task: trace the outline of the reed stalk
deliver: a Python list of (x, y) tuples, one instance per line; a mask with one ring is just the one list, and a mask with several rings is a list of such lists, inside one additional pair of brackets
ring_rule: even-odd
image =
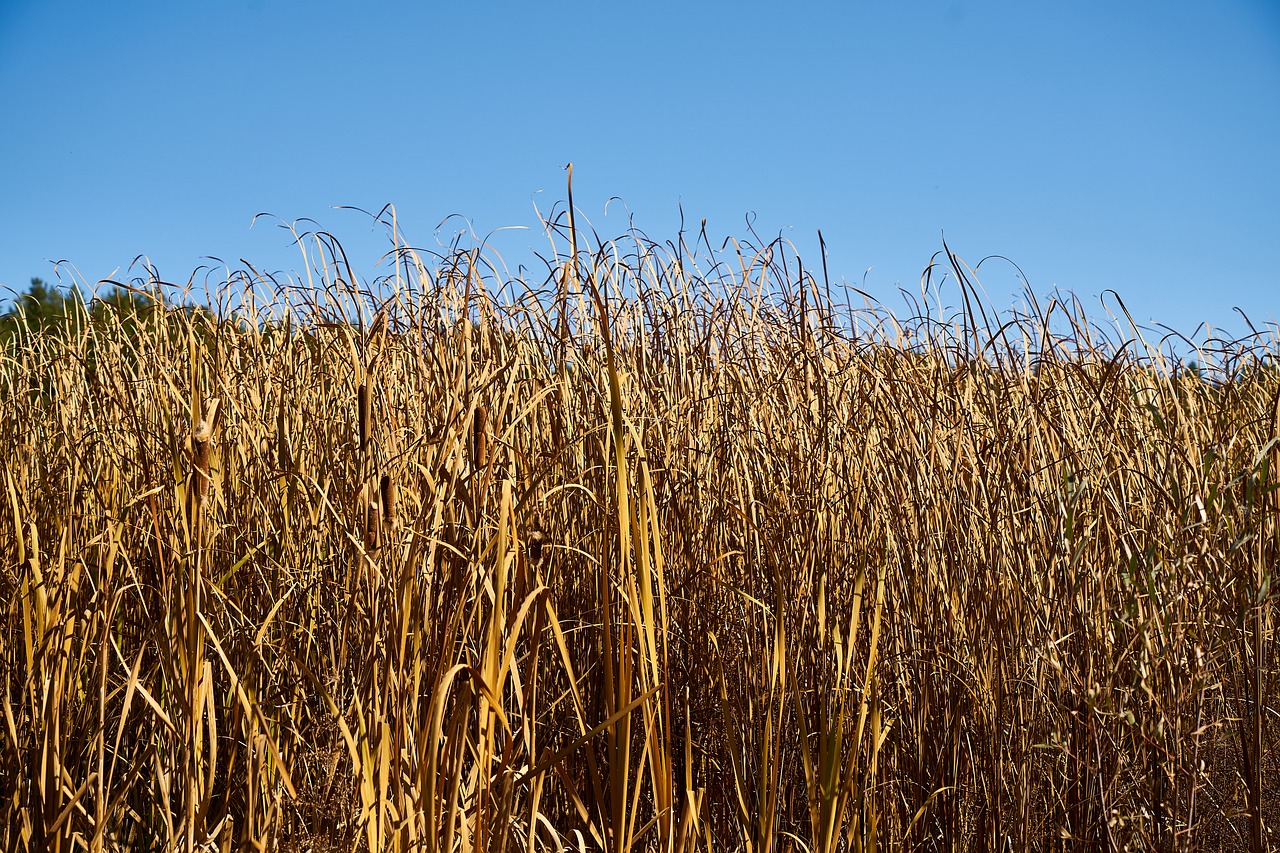
[(106, 309), (3, 340), (0, 385), (0, 703), (0, 850), (241, 849), (736, 851), (919, 849), (1268, 849), (1277, 820), (1276, 556), (1280, 547), (1280, 376), (1275, 335), (1196, 341), (1197, 370), (1118, 311), (1104, 322), (1068, 296), (996, 316), (968, 267), (946, 246), (924, 282), (933, 309), (888, 310), (809, 272), (786, 242), (651, 241), (635, 230), (609, 241), (587, 231), (571, 203), (546, 217), (547, 270), (511, 272), (483, 245), (418, 254), (391, 228), (397, 275), (362, 283), (332, 238), (305, 238), (311, 284), (278, 286), (247, 268), (184, 309), (152, 279), (128, 283), (152, 307), (127, 316)]

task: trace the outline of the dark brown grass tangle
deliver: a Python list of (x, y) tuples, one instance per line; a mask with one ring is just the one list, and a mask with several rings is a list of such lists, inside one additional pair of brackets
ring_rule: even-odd
[[(278, 287), (247, 269), (208, 294), (210, 315), (161, 307), (141, 321), (83, 319), (6, 342), (0, 374), (0, 604), (0, 849), (711, 850), (1268, 850), (1280, 825), (1274, 571), (1280, 551), (1275, 337), (1200, 341), (1191, 371), (1125, 319), (1099, 328), (1067, 297), (996, 317), (954, 255), (926, 286), (966, 307), (954, 314), (849, 307), (845, 291), (809, 274), (786, 244), (662, 247), (637, 234), (592, 245), (562, 217), (549, 220), (546, 276), (510, 273), (486, 247), (452, 247), (433, 258), (396, 244), (394, 271), (358, 290), (333, 242), (316, 241), (315, 288)], [(186, 494), (201, 508), (199, 536), (182, 521)]]

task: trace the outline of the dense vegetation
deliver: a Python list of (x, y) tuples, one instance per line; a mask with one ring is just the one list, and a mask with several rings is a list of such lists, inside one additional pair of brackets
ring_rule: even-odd
[[(136, 318), (154, 308), (156, 293), (148, 294), (129, 287), (114, 286), (100, 296), (88, 301), (79, 288), (74, 287), (66, 291), (53, 288), (41, 278), (31, 278), (27, 291), (16, 295), (8, 309), (0, 315), (0, 341), (7, 342), (12, 339), (47, 332), (57, 334), (60, 327), (77, 322), (105, 322), (108, 317), (117, 322), (121, 317)], [(158, 293), (160, 300), (164, 300), (163, 293)]]
[(178, 310), (153, 280), (146, 313), (104, 307), (6, 335), (0, 372), (0, 456), (6, 459), (0, 517), (0, 848), (29, 849), (703, 850), (1040, 849), (1266, 849), (1280, 824), (1274, 573), (1280, 549), (1277, 341), (1206, 341), (1189, 372), (1138, 335), (1094, 328), (1070, 300), (989, 321), (959, 260), (946, 255), (949, 284), (968, 311), (898, 318), (877, 307), (851, 309), (782, 244), (656, 245), (638, 234), (588, 247), (565, 215), (549, 222), (546, 279), (510, 274), (480, 246), (421, 255), (398, 244), (394, 273), (361, 288), (328, 238), (314, 241), (314, 287), (279, 287), (246, 269), (213, 296), (213, 311)]

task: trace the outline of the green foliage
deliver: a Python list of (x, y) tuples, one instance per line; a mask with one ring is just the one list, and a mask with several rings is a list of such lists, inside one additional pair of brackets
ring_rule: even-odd
[[(8, 311), (0, 315), (0, 352), (6, 359), (45, 361), (40, 352), (73, 353), (82, 366), (85, 378), (95, 376), (99, 366), (99, 351), (103, 336), (120, 343), (114, 367), (131, 373), (136, 370), (137, 348), (150, 331), (158, 331), (161, 323), (172, 329), (190, 328), (203, 339), (212, 324), (203, 321), (210, 317), (206, 309), (195, 307), (175, 309), (156, 288), (153, 293), (115, 284), (102, 295), (87, 299), (81, 289), (57, 290), (39, 278), (32, 278), (27, 292), (18, 296)], [(35, 374), (28, 390), (33, 401), (49, 399), (53, 394), (52, 374), (42, 370)]]
[(71, 318), (83, 315), (85, 303), (79, 291), (74, 289), (65, 293), (50, 287), (41, 278), (33, 277), (30, 281), (29, 289), (15, 300), (14, 306), (0, 317), (0, 340), (7, 341), (23, 332), (38, 333), (50, 327), (66, 322)]
[[(52, 287), (41, 278), (33, 277), (27, 291), (16, 298), (9, 310), (0, 315), (0, 344), (6, 345), (45, 333), (64, 336), (90, 325), (100, 328), (108, 320), (133, 333), (146, 323), (165, 318), (174, 307), (157, 290), (154, 295), (114, 284), (105, 295), (97, 295), (88, 301), (82, 291), (74, 287), (64, 292)], [(186, 312), (208, 316), (207, 308), (188, 306)]]

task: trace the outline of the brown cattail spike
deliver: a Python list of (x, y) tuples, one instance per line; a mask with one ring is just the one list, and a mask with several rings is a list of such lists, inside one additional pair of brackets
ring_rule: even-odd
[(192, 482), (195, 508), (199, 509), (203, 504), (207, 496), (210, 473), (210, 462), (211, 428), (207, 421), (201, 421), (197, 426), (191, 442), (193, 462)]
[(371, 387), (367, 379), (358, 387), (358, 422), (359, 446), (362, 451), (366, 448), (370, 437), (371, 423)]
[(202, 506), (207, 498), (210, 481), (210, 459), (212, 438), (220, 401), (213, 398), (205, 409), (205, 418), (195, 425), (191, 441), (193, 468), (192, 476), (193, 498), (193, 507), (197, 510)]
[(394, 530), (398, 525), (397, 502), (397, 489), (395, 481), (388, 475), (382, 475), (380, 483), (380, 487), (383, 515), (383, 528), (389, 531)]
[(529, 563), (535, 572), (540, 572), (545, 564), (547, 557), (547, 537), (541, 528), (541, 524), (535, 520), (527, 537), (527, 550)]
[(380, 545), (381, 521), (381, 514), (379, 504), (377, 500), (368, 501), (365, 531), (365, 550), (371, 553), (377, 551)]
[(487, 423), (488, 413), (486, 405), (480, 404), (476, 407), (472, 426), (471, 459), (473, 470), (478, 470), (486, 466), (488, 462), (488, 452)]

